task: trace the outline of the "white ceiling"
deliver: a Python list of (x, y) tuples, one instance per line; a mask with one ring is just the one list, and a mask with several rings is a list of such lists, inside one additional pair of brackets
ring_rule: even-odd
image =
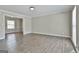
[[(0, 9), (13, 12), (21, 14), (28, 16), (32, 16), (33, 17), (46, 15), (60, 12), (65, 12), (73, 10), (74, 6), (70, 5), (0, 5)], [(29, 8), (30, 7), (32, 6), (36, 8), (35, 9), (34, 11), (30, 11)]]

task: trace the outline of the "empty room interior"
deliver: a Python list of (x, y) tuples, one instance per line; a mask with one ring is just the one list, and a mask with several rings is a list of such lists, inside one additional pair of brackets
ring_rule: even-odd
[(76, 7), (73, 5), (0, 5), (0, 53), (76, 53), (79, 48), (78, 45), (79, 45), (77, 40), (76, 39)]

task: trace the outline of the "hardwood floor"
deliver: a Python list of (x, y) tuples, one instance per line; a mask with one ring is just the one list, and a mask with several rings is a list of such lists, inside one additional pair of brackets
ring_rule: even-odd
[(6, 35), (6, 39), (5, 40), (1, 40), (0, 43), (0, 49), (3, 50), (1, 49), (6, 50), (8, 50), (9, 53), (70, 53), (73, 49), (72, 43), (71, 43), (70, 39), (66, 38), (56, 37), (46, 35), (34, 34), (30, 33), (32, 34), (28, 34), (23, 36), (22, 33), (14, 33), (12, 34), (8, 34)]

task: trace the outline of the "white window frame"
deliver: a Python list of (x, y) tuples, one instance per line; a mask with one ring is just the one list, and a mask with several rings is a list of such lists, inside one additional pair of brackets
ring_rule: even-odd
[(15, 21), (13, 20), (7, 20), (7, 29), (15, 29)]

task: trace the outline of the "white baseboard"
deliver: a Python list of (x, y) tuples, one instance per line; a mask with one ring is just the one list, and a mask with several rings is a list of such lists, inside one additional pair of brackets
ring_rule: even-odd
[(46, 35), (56, 36), (60, 37), (71, 38), (71, 36), (64, 35), (54, 34), (49, 34), (45, 33), (33, 32), (26, 32), (28, 33), (24, 33), (24, 35), (31, 33), (41, 34)]
[(50, 34), (44, 33), (34, 32), (32, 33), (40, 34), (49, 35), (54, 36), (63, 37), (67, 38), (71, 38), (71, 36), (64, 35), (54, 34)]
[(25, 33), (22, 34), (25, 35), (30, 33), (32, 32), (27, 32)]

